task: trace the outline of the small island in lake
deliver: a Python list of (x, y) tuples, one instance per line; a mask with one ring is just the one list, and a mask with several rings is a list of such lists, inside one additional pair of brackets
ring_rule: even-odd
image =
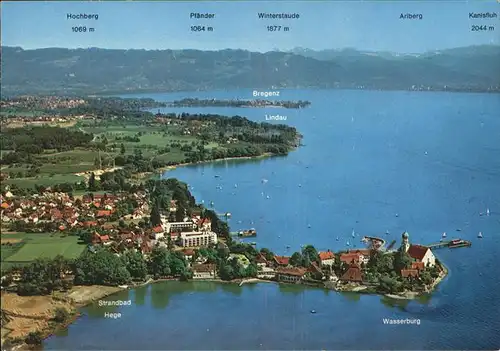
[(251, 100), (237, 99), (208, 99), (186, 98), (181, 100), (177, 100), (167, 105), (170, 107), (251, 107), (255, 108), (264, 107), (276, 107), (292, 109), (304, 108), (310, 105), (310, 101), (304, 101), (300, 100), (296, 101), (287, 101), (269, 100), (255, 99)]

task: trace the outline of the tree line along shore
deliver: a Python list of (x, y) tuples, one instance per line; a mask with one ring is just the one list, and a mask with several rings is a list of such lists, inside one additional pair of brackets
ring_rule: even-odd
[(208, 99), (188, 98), (180, 99), (167, 104), (170, 107), (255, 107), (277, 107), (291, 109), (305, 108), (311, 104), (309, 101), (304, 101), (300, 100), (296, 101), (284, 100), (247, 99)]
[[(388, 294), (426, 293), (431, 290), (434, 282), (442, 276), (443, 271), (439, 262), (432, 266), (422, 265), (417, 274), (406, 274), (416, 263), (406, 251), (382, 252), (378, 249), (354, 250), (335, 253), (330, 251), (318, 252), (314, 246), (307, 245), (289, 257), (277, 255), (265, 248), (258, 250), (252, 245), (236, 241), (231, 238), (228, 225), (212, 211), (196, 203), (185, 184), (173, 178), (160, 180), (151, 179), (142, 184), (130, 184), (120, 191), (110, 194), (97, 195), (90, 190), (98, 181), (94, 179), (88, 182), (89, 192), (79, 199), (62, 192), (53, 193), (50, 189), (41, 189), (38, 193), (27, 196), (17, 196), (10, 191), (2, 193), (2, 204), (8, 203), (1, 216), (11, 218), (8, 230), (58, 238), (74, 238), (82, 247), (81, 253), (73, 258), (64, 257), (66, 250), (52, 258), (36, 258), (29, 264), (18, 264), (13, 260), (8, 268), (3, 270), (1, 284), (5, 300), (20, 297), (46, 296), (65, 301), (67, 305), (55, 308), (54, 314), (41, 330), (30, 331), (27, 336), (7, 339), (9, 343), (24, 342), (31, 344), (39, 343), (58, 325), (65, 325), (76, 313), (75, 287), (100, 286), (135, 286), (154, 281), (169, 279), (191, 280), (198, 279), (240, 282), (244, 279), (256, 278), (284, 283), (295, 283), (319, 286), (342, 291)], [(38, 246), (27, 241), (14, 255), (25, 255), (18, 260), (25, 260)], [(6, 329), (15, 318), (26, 318), (24, 314), (17, 315), (10, 310), (5, 310)], [(196, 234), (205, 244), (192, 243), (185, 239)], [(140, 218), (132, 219), (138, 209), (147, 209)], [(43, 208), (43, 204), (51, 206), (46, 210), (29, 210)], [(73, 222), (75, 211), (82, 215)], [(34, 213), (39, 217), (38, 221), (32, 221)], [(58, 250), (55, 242), (53, 255)], [(10, 236), (3, 234), (2, 241)]]
[(300, 145), (301, 136), (295, 128), (281, 124), (253, 122), (241, 116), (226, 116), (210, 114), (154, 114), (141, 109), (155, 105), (156, 101), (149, 99), (86, 98), (78, 99), (51, 97), (26, 97), (2, 101), (2, 114), (0, 120), (2, 131), (2, 152), (0, 176), (3, 184), (15, 185), (21, 188), (32, 188), (36, 186), (52, 186), (56, 184), (69, 184), (78, 191), (76, 184), (85, 180), (94, 171), (98, 176), (104, 171), (120, 168), (133, 175), (150, 172), (157, 172), (169, 166), (231, 158), (271, 155), (284, 155)]

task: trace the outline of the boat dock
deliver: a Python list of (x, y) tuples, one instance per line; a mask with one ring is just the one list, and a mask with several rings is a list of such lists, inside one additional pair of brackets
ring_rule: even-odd
[(445, 248), (446, 247), (450, 248), (469, 247), (471, 246), (471, 242), (466, 240), (460, 239), (452, 239), (454, 240), (444, 241), (428, 245), (427, 246), (428, 248), (433, 249)]
[(242, 237), (253, 237), (257, 236), (257, 234), (256, 230), (252, 228), (253, 229), (239, 231), (237, 232), (233, 232), (229, 233), (233, 236)]
[(385, 240), (381, 238), (369, 236), (364, 236), (362, 239), (363, 242), (367, 243), (370, 247), (371, 248), (378, 250), (382, 248), (385, 244)]

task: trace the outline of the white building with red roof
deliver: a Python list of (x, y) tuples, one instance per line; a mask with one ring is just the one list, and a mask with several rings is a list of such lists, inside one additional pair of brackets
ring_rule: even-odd
[(402, 235), (402, 244), (401, 249), (405, 250), (406, 253), (416, 262), (422, 262), (426, 266), (431, 267), (435, 266), (435, 257), (430, 248), (425, 246), (419, 245), (414, 245), (409, 243), (409, 235), (406, 231)]
[(368, 250), (367, 251), (363, 250), (352, 250), (342, 254), (340, 256), (340, 261), (344, 263), (349, 265), (354, 264), (362, 264), (360, 263), (366, 264), (369, 262), (369, 258), (370, 258)]
[(319, 256), (322, 266), (331, 266), (333, 265), (335, 260), (335, 256), (334, 253), (329, 250), (325, 252), (319, 252)]
[(160, 225), (153, 227), (152, 229), (155, 240), (157, 240), (164, 237), (165, 232), (164, 228)]

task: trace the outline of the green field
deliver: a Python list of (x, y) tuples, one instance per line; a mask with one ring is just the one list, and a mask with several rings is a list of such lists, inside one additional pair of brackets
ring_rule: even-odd
[[(83, 181), (83, 177), (76, 176), (75, 173), (91, 172), (98, 168), (95, 164), (99, 156), (99, 151), (94, 147), (106, 137), (107, 142), (107, 151), (100, 151), (103, 167), (110, 167), (115, 157), (121, 154), (120, 144), (125, 146), (125, 156), (134, 155), (139, 149), (143, 158), (151, 161), (155, 159), (167, 163), (171, 162), (178, 163), (186, 162), (186, 153), (178, 147), (170, 147), (172, 141), (184, 145), (199, 141), (197, 137), (189, 135), (171, 135), (178, 132), (178, 126), (162, 127), (130, 124), (126, 125), (109, 125), (91, 124), (78, 127), (81, 132), (92, 133), (96, 136), (94, 142), (90, 143), (89, 147), (81, 147), (68, 151), (46, 150), (36, 157), (41, 164), (38, 168), (39, 172), (37, 176), (33, 177), (14, 178), (6, 180), (2, 183), (14, 185), (23, 188), (32, 188), (36, 185), (48, 186), (63, 183), (73, 183)], [(25, 176), (29, 174), (30, 169), (28, 164), (16, 164), (12, 168), (3, 167), (1, 171), (14, 177), (18, 176), (20, 172)], [(118, 140), (126, 136), (133, 137), (138, 136), (139, 142)], [(204, 147), (208, 150), (220, 147), (218, 143), (212, 142)], [(169, 152), (158, 154), (166, 147), (170, 148)]]
[(33, 261), (38, 258), (53, 258), (58, 255), (62, 255), (67, 258), (77, 258), (87, 246), (78, 242), (78, 238), (74, 236), (68, 236), (64, 237), (58, 233), (17, 233), (15, 234), (2, 234), (1, 239), (23, 239), (22, 244), (6, 245), (1, 245), (2, 265), (25, 264)]
[(6, 184), (15, 185), (21, 188), (32, 188), (36, 185), (48, 186), (56, 184), (67, 183), (73, 183), (77, 182), (84, 181), (85, 178), (71, 174), (57, 174), (52, 177), (46, 174), (47, 175), (42, 175), (37, 178), (29, 178), (9, 179), (2, 181), (2, 184)]
[(20, 250), (20, 248), (25, 244), (21, 242), (21, 243), (9, 245), (1, 245), (1, 254), (2, 262), (5, 261), (14, 254), (18, 251)]
[(40, 167), (40, 172), (43, 174), (63, 174), (69, 176), (75, 173), (85, 172), (94, 170), (96, 168), (93, 163), (91, 164), (70, 164), (63, 163), (59, 164), (45, 164)]
[(16, 108), (7, 108), (9, 107), (2, 109), (2, 111), (0, 111), (0, 115), (3, 116), (15, 116), (28, 117), (39, 116), (44, 114), (44, 112), (39, 110), (32, 110)]
[(155, 156), (155, 159), (161, 160), (166, 162), (170, 161), (175, 162), (181, 162), (185, 160), (185, 153), (182, 151), (177, 149), (173, 149), (172, 151), (168, 153)]
[(75, 150), (61, 152), (47, 153), (40, 156), (46, 158), (48, 162), (54, 161), (61, 160), (73, 161), (73, 163), (77, 162), (79, 163), (84, 162), (93, 163), (96, 156), (98, 156), (98, 152), (93, 150), (73, 149)]

